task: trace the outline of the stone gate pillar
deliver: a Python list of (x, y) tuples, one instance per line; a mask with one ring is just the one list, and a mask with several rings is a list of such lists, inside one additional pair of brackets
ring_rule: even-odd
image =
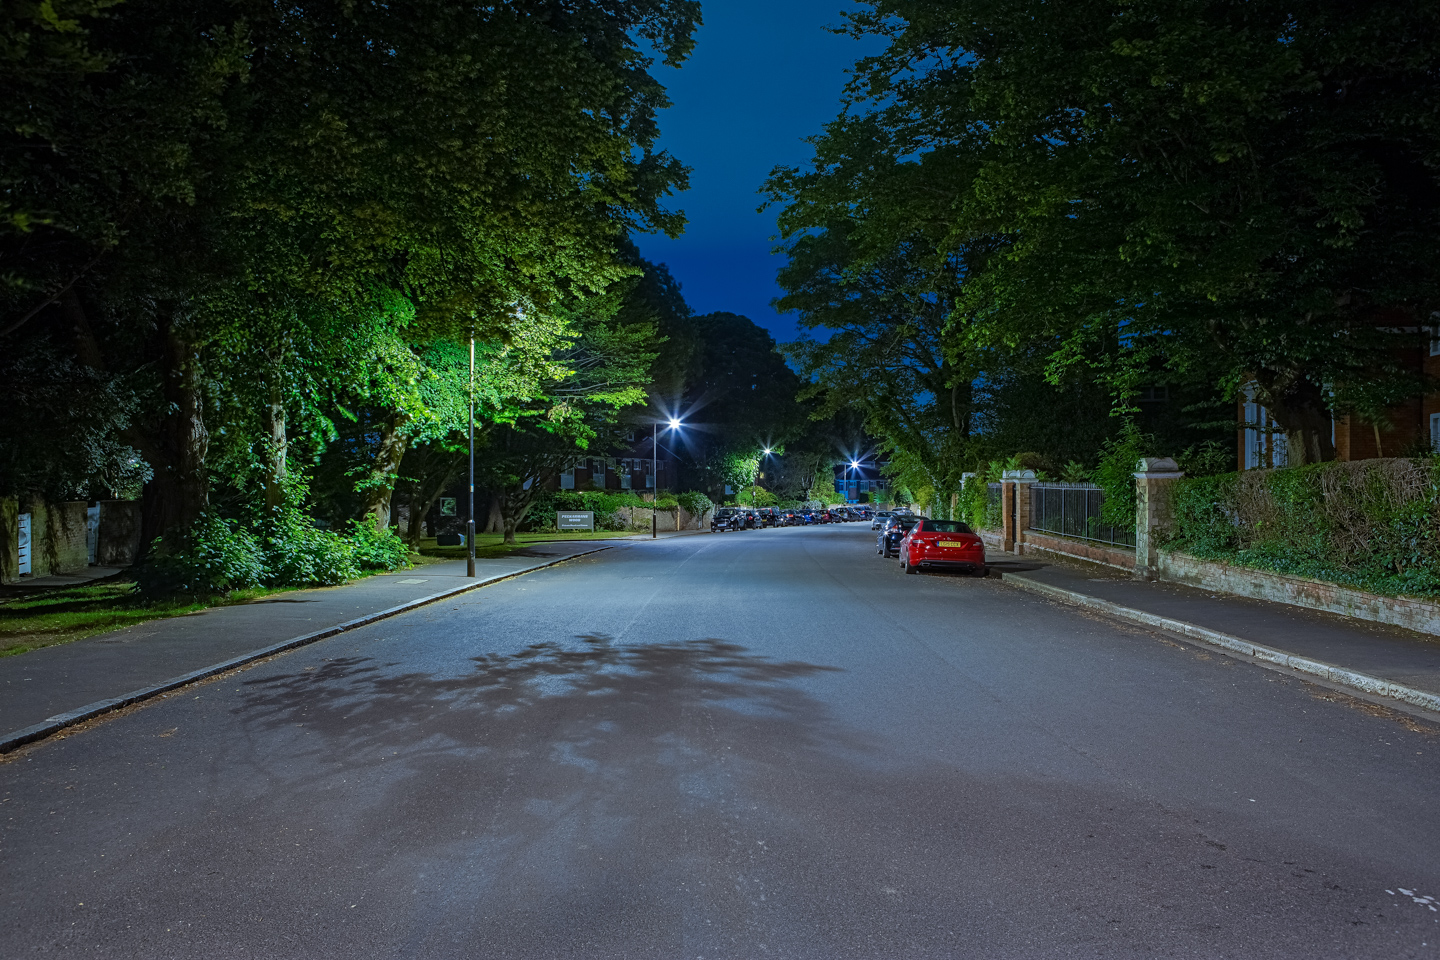
[(1137, 579), (1155, 579), (1158, 562), (1158, 548), (1173, 519), (1171, 496), (1174, 483), (1185, 476), (1172, 458), (1144, 458), (1139, 460), (1134, 475), (1137, 486), (1135, 573)]

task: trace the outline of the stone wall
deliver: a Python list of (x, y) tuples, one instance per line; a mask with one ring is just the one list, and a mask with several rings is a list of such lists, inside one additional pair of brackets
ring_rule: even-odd
[(1199, 559), (1179, 552), (1160, 551), (1156, 572), (1163, 579), (1221, 592), (1288, 604), (1397, 626), (1433, 635), (1440, 635), (1440, 602), (1382, 596), (1328, 582)]

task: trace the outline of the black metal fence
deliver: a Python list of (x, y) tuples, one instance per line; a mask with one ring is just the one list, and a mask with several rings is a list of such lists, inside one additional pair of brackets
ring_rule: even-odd
[(1002, 485), (998, 483), (988, 483), (987, 488), (985, 523), (985, 529), (996, 530), (1001, 529), (1003, 524), (1002, 513)]
[(1101, 521), (1101, 512), (1105, 497), (1103, 491), (1091, 484), (1034, 483), (1030, 485), (1031, 507), (1028, 528), (1040, 532), (1122, 546), (1135, 547), (1135, 530), (1133, 524), (1116, 527)]

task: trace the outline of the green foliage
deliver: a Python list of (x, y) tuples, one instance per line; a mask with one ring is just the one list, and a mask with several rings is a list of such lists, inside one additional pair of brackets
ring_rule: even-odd
[(621, 531), (630, 529), (631, 524), (619, 511), (628, 508), (649, 509), (653, 505), (632, 491), (576, 490), (572, 491), (545, 491), (534, 498), (525, 527), (527, 531), (554, 530), (555, 513), (562, 511), (592, 511), (595, 515), (595, 526), (597, 530)]
[(774, 506), (778, 501), (776, 495), (757, 485), (750, 485), (740, 489), (736, 496), (737, 504), (759, 507)]
[(189, 595), (205, 596), (259, 586), (266, 577), (265, 556), (260, 542), (239, 524), (231, 523), (212, 515), (203, 515), (195, 525), (183, 547), (176, 549), (157, 541), (148, 560), (137, 569), (137, 585), (146, 595)]
[(391, 529), (377, 534), (371, 525), (353, 521), (349, 538), (318, 528), (301, 510), (288, 506), (274, 510), (256, 525), (254, 535), (243, 524), (205, 515), (179, 549), (157, 543), (149, 559), (138, 568), (137, 580), (143, 593), (154, 596), (179, 595), (208, 596), (256, 587), (296, 587), (339, 584), (361, 576), (362, 571), (387, 570), (408, 567), (408, 547)]
[(1227, 474), (1178, 480), (1174, 493), (1174, 528), (1168, 546), (1200, 557), (1341, 583), (1387, 595), (1440, 596), (1440, 457), (1415, 460), (1375, 460)]
[[(1440, 302), (1440, 204), (1436, 204), (1440, 129), (1434, 109), (1435, 66), (1440, 60), (1440, 18), (1433, 5), (1393, 0), (1348, 5), (1319, 0), (1214, 3), (1209, 0), (1066, 0), (873, 0), (848, 17), (850, 34), (884, 46), (856, 65), (842, 112), (816, 140), (813, 164), (774, 172), (768, 186), (791, 262), (782, 275), (786, 305), (841, 334), (801, 356), (828, 390), (869, 386), (843, 368), (854, 362), (876, 371), (875, 422), (905, 413), (914, 421), (876, 430), (920, 451), (941, 480), (960, 437), (976, 438), (968, 397), (946, 409), (947, 390), (1003, 383), (1007, 366), (1059, 386), (1099, 386), (1121, 411), (1140, 416), (1145, 386), (1180, 385), (1228, 400), (1245, 380), (1290, 436), (1291, 462), (1328, 458), (1331, 412), (1352, 410), (1371, 423), (1397, 400), (1425, 390), (1425, 379), (1399, 348), (1420, 346), (1416, 306)], [(1029, 406), (1059, 440), (1094, 427), (1093, 405)], [(891, 386), (918, 375), (929, 378), (925, 388), (891, 395)], [(1088, 460), (1096, 443), (1056, 453)], [(973, 461), (1018, 448), (965, 452)]]
[(293, 507), (285, 507), (274, 511), (259, 526), (263, 565), (262, 584), (269, 586), (294, 587), (310, 585), (334, 585), (359, 577), (360, 569), (356, 561), (354, 544), (331, 531), (317, 528), (309, 517)]
[(1189, 477), (1198, 477), (1211, 476), (1232, 471), (1236, 465), (1236, 451), (1234, 443), (1223, 443), (1219, 441), (1209, 440), (1189, 447), (1175, 458), (1180, 469)]
[(1133, 526), (1136, 520), (1137, 494), (1134, 476), (1139, 459), (1153, 454), (1153, 438), (1143, 434), (1133, 421), (1126, 421), (1119, 435), (1104, 444), (1097, 466), (1091, 474), (1091, 479), (1105, 494), (1101, 517), (1104, 523), (1121, 528)]
[(706, 512), (714, 509), (715, 504), (707, 495), (699, 491), (685, 491), (674, 496), (680, 506), (693, 516), (700, 517)]
[(362, 570), (371, 571), (405, 569), (410, 566), (408, 544), (390, 527), (381, 532), (373, 524), (353, 519), (350, 523), (350, 538), (355, 564)]
[(988, 484), (982, 475), (972, 474), (964, 479), (960, 490), (956, 518), (968, 523), (975, 530), (999, 528), (998, 516), (995, 523), (991, 523), (988, 498)]

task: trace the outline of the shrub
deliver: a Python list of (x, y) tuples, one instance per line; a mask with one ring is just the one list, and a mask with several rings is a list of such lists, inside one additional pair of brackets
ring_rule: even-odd
[(1117, 437), (1105, 442), (1098, 464), (1090, 478), (1105, 494), (1101, 515), (1103, 522), (1119, 528), (1131, 527), (1136, 521), (1137, 498), (1134, 474), (1138, 460), (1152, 454), (1155, 441), (1152, 437), (1142, 433), (1133, 421), (1126, 421)]
[(188, 594), (205, 596), (259, 586), (265, 578), (265, 564), (260, 544), (248, 531), (214, 516), (201, 516), (182, 548), (167, 551), (157, 539), (149, 559), (136, 571), (139, 590), (150, 595)]
[(409, 568), (409, 547), (391, 527), (379, 532), (371, 523), (356, 520), (352, 520), (350, 538), (354, 551), (354, 560), (361, 570), (394, 570)]
[(957, 518), (967, 523), (974, 529), (999, 529), (1002, 523), (999, 511), (999, 500), (992, 507), (989, 495), (989, 485), (982, 474), (967, 476), (960, 489)]
[(265, 563), (264, 583), (269, 586), (333, 585), (358, 577), (361, 571), (356, 561), (356, 545), (331, 531), (318, 529), (310, 518), (292, 506), (277, 510), (261, 524), (261, 544)]
[(1167, 545), (1206, 558), (1348, 584), (1378, 593), (1440, 596), (1440, 457), (1414, 460), (1397, 459), (1318, 464), (1295, 468), (1247, 471), (1178, 481), (1174, 493), (1174, 525)]

